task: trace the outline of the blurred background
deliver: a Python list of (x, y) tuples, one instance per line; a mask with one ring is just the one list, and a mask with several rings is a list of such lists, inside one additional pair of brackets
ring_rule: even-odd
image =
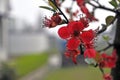
[[(59, 27), (53, 29), (43, 28), (43, 20), (46, 15), (48, 16), (53, 14), (45, 10), (39, 8), (40, 5), (46, 5), (46, 3), (41, 0), (0, 0), (0, 80), (101, 80), (102, 75), (98, 69), (93, 67), (87, 66), (83, 59), (83, 56), (79, 56), (77, 59), (78, 61), (78, 65), (73, 64), (73, 63), (70, 59), (66, 59), (64, 55), (65, 47), (65, 41), (60, 39), (57, 34), (57, 30)], [(97, 48), (103, 48), (105, 42), (106, 41), (102, 40), (102, 36), (99, 36), (96, 45), (101, 45)], [(106, 17), (107, 13), (103, 15), (100, 14), (102, 13), (95, 13), (99, 15), (96, 17), (101, 19), (99, 23), (98, 22), (98, 27), (101, 23), (105, 23), (104, 18)], [(114, 29), (111, 33), (110, 31), (114, 28), (109, 28), (109, 30), (101, 35), (111, 35), (111, 38), (114, 37)], [(106, 72), (109, 72), (109, 69), (106, 69)], [(105, 0), (101, 2), (105, 3)], [(111, 39), (112, 43), (113, 39)], [(92, 7), (87, 6), (90, 8)], [(110, 49), (109, 52), (111, 52)], [(70, 0), (65, 0), (68, 1)], [(111, 14), (113, 13), (108, 13)]]

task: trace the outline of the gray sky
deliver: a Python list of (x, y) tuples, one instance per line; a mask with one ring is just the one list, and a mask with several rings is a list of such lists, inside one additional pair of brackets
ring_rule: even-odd
[(41, 4), (42, 5), (43, 4), (44, 6), (44, 3), (41, 3), (44, 1), (40, 0), (11, 0), (12, 11), (11, 12), (12, 16), (27, 20), (29, 22), (33, 24), (36, 22), (36, 18), (37, 18), (40, 11), (40, 8), (37, 7)]

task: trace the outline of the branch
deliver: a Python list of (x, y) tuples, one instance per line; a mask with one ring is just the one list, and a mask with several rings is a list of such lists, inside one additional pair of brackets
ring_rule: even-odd
[(97, 35), (101, 34), (103, 32), (107, 29), (107, 26), (104, 24), (100, 24), (102, 25), (102, 29), (98, 31)]
[(66, 23), (69, 23), (69, 21), (65, 15), (57, 5), (56, 0), (51, 0), (51, 1), (56, 7), (66, 20)]
[(97, 6), (94, 4), (90, 2), (87, 3), (96, 8), (99, 8), (105, 10), (110, 11), (114, 13), (117, 13), (117, 11), (106, 7), (101, 5)]
[(114, 23), (114, 22), (116, 19), (118, 15), (117, 13), (114, 18), (109, 25), (101, 24), (102, 25), (102, 29), (99, 31), (98, 31), (97, 35), (101, 34), (102, 32), (106, 31), (107, 27)]
[(101, 5), (98, 0), (91, 0), (93, 1), (99, 5), (100, 7)]
[(108, 49), (114, 45), (109, 43), (109, 45), (103, 49), (97, 51), (99, 52), (104, 51)]
[(80, 46), (81, 55), (85, 54), (84, 53), (82, 43)]

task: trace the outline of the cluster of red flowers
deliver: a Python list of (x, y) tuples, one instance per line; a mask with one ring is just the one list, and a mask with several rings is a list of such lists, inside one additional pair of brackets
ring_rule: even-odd
[[(77, 64), (76, 57), (81, 53), (79, 49), (80, 47), (81, 49), (80, 45), (82, 45), (84, 48), (84, 57), (95, 61), (98, 66), (102, 69), (103, 68), (113, 68), (117, 65), (115, 65), (117, 60), (116, 54), (116, 50), (115, 49), (112, 53), (112, 55), (108, 55), (105, 53), (98, 53), (94, 48), (94, 40), (96, 36), (97, 33), (96, 30), (91, 30), (93, 29), (87, 30), (85, 29), (89, 26), (89, 22), (95, 21), (99, 21), (94, 17), (95, 16), (90, 13), (85, 4), (86, 2), (84, 1), (90, 1), (88, 0), (74, 0), (72, 1), (76, 1), (78, 6), (79, 6), (81, 11), (82, 11), (84, 15), (85, 13), (85, 17), (82, 17), (80, 20), (76, 21), (72, 20), (73, 16), (76, 17), (79, 12), (78, 10), (75, 12), (71, 12), (70, 9), (72, 8), (66, 8), (66, 11), (69, 15), (70, 13), (71, 19), (69, 20), (68, 20), (65, 18), (66, 19), (66, 23), (69, 23), (65, 26), (63, 26), (59, 28), (58, 33), (58, 34), (61, 38), (66, 40), (67, 41), (66, 48), (65, 56), (72, 59), (72, 61), (76, 64)], [(62, 20), (60, 16), (60, 14), (63, 14), (64, 18), (65, 16), (64, 15), (63, 13), (59, 13), (55, 12), (50, 19), (49, 19), (45, 17), (45, 19), (44, 23), (46, 27), (52, 28), (57, 26), (58, 25), (62, 24), (65, 20)], [(108, 74), (104, 74), (103, 72), (103, 76), (104, 80), (112, 80), (112, 76)], [(62, 5), (60, 4), (65, 1), (62, 0), (62, 2), (60, 0), (56, 0), (56, 5), (60, 7)], [(59, 7), (58, 10), (59, 12)], [(54, 5), (54, 2), (53, 3)], [(72, 14), (72, 17), (71, 15)]]
[(60, 24), (61, 24), (62, 20), (58, 13), (54, 13), (52, 17), (49, 19), (46, 17), (45, 18), (44, 22), (43, 22), (45, 26), (51, 28), (55, 27)]
[(104, 80), (113, 80), (112, 76), (109, 74), (104, 74), (103, 77)]
[(66, 46), (67, 50), (65, 54), (67, 57), (71, 57), (74, 63), (76, 63), (76, 58), (80, 53), (80, 51), (78, 49), (80, 45), (80, 44), (84, 45), (86, 49), (84, 53), (84, 57), (93, 58), (96, 56), (96, 52), (94, 48), (93, 47), (93, 43), (95, 35), (96, 34), (95, 31), (91, 30), (93, 29), (87, 30), (86, 31), (83, 29), (87, 28), (89, 23), (87, 19), (85, 18), (80, 19), (82, 20), (77, 21), (73, 21), (69, 22), (67, 26), (65, 26), (61, 27), (58, 31), (59, 36), (63, 39), (67, 40), (67, 42)]
[(102, 56), (102, 60), (99, 62), (99, 66), (103, 68), (107, 67), (108, 68), (114, 68), (116, 65), (117, 58), (116, 54), (116, 50), (113, 50), (112, 55), (107, 55), (106, 53), (102, 53), (101, 56)]
[[(76, 0), (77, 3), (81, 10), (86, 16), (77, 21), (71, 21), (65, 26), (61, 27), (58, 31), (59, 36), (63, 39), (67, 40), (66, 49), (65, 55), (68, 57), (72, 58), (73, 62), (76, 63), (77, 63), (76, 61), (76, 57), (80, 54), (79, 47), (81, 45), (85, 47), (84, 56), (86, 58), (94, 58), (94, 59), (96, 58), (96, 54), (97, 54), (96, 50), (95, 50), (93, 45), (96, 34), (96, 31), (92, 30), (93, 29), (88, 30), (84, 30), (89, 26), (89, 22), (93, 21), (97, 21), (97, 19), (92, 15), (91, 14), (88, 10), (85, 4), (85, 0)], [(99, 62), (97, 61), (95, 62), (99, 64), (100, 67), (107, 67), (111, 68), (115, 66), (116, 59), (115, 54), (112, 54), (112, 56), (109, 56), (103, 53), (102, 56), (100, 53), (101, 59), (100, 58)], [(45, 17), (45, 21), (44, 22), (45, 26), (51, 28), (56, 27), (56, 26), (61, 24), (64, 21), (61, 18), (59, 13), (54, 13), (50, 19), (49, 19)], [(60, 4), (59, 0), (56, 0), (58, 6), (58, 2)], [(69, 13), (70, 13), (68, 9), (67, 11)], [(79, 12), (77, 11), (75, 15)]]
[(85, 4), (85, 0), (76, 0), (78, 5), (83, 13), (85, 14), (87, 18), (91, 21), (99, 21), (90, 13)]

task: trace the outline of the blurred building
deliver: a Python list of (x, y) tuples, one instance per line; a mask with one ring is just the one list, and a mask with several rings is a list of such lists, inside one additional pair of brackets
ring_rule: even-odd
[(8, 23), (7, 25), (8, 21), (8, 18), (10, 9), (10, 5), (9, 0), (0, 0), (0, 60), (6, 60), (7, 58), (6, 54), (7, 56), (7, 37), (8, 35), (7, 36), (8, 28)]
[(39, 32), (36, 28), (35, 30), (34, 27), (25, 21), (21, 19), (17, 18), (15, 18), (11, 17), (9, 21), (8, 36), (8, 50), (9, 56), (14, 55), (18, 55), (27, 54), (39, 52), (39, 53), (41, 52), (48, 51), (50, 47), (51, 43), (50, 45), (50, 36), (43, 28), (39, 29)]
[[(9, 56), (15, 55), (19, 55), (33, 53), (38, 53), (43, 52), (49, 50), (56, 44), (54, 43), (56, 39), (51, 39), (51, 35), (48, 34), (45, 30), (40, 27), (41, 24), (42, 26), (42, 21), (40, 21), (40, 23), (38, 24), (40, 24), (38, 28), (34, 28), (33, 25), (29, 24), (27, 21), (17, 18), (14, 17), (10, 15), (10, 4), (9, 0), (0, 0), (0, 61), (3, 60), (7, 60)], [(35, 27), (38, 25), (34, 25)]]

